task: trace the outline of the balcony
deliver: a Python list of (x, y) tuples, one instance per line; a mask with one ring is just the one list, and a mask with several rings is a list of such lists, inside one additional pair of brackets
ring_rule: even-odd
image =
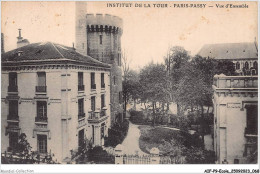
[(105, 87), (105, 83), (102, 83), (101, 86), (102, 89), (106, 88)]
[(84, 91), (85, 87), (84, 85), (78, 85), (78, 91)]
[(223, 89), (227, 88), (238, 89), (250, 89), (258, 88), (258, 77), (256, 76), (231, 76), (219, 75), (215, 75), (214, 78), (213, 86), (215, 86), (215, 88), (219, 88)]
[(94, 85), (91, 85), (91, 90), (96, 90), (96, 84), (92, 84)]
[(36, 92), (45, 93), (46, 93), (47, 89), (47, 86), (36, 86)]
[(104, 110), (100, 110), (102, 111), (90, 111), (89, 114), (88, 121), (91, 123), (99, 123), (107, 119), (109, 117), (106, 115), (106, 111)]
[(17, 115), (8, 115), (7, 118), (7, 122), (19, 122), (19, 116)]
[(48, 117), (35, 117), (35, 122), (37, 122), (46, 123), (46, 125), (48, 121)]
[(18, 92), (18, 86), (16, 85), (11, 85), (13, 86), (8, 86), (8, 92)]
[(81, 118), (85, 118), (85, 113), (79, 113), (78, 116), (78, 120), (83, 119)]

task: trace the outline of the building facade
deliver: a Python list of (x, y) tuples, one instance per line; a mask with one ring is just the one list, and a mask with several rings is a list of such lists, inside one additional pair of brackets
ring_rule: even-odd
[(121, 58), (121, 41), (122, 31), (123, 24), (122, 19), (116, 16), (97, 14), (87, 14), (86, 7), (87, 6), (86, 2), (76, 2), (76, 51), (84, 55), (87, 55), (96, 59), (102, 62), (107, 63), (111, 65), (110, 74), (110, 99), (111, 103), (109, 107), (110, 107), (111, 111), (111, 122), (112, 126), (115, 122), (122, 120), (123, 116), (122, 84)]
[(19, 135), (25, 133), (33, 151), (36, 151), (41, 154), (53, 153), (58, 162), (62, 162), (66, 157), (70, 158), (71, 150), (75, 150), (82, 145), (85, 139), (90, 140), (94, 146), (102, 146), (104, 143), (104, 138), (107, 134), (110, 123), (110, 65), (103, 63), (92, 58), (78, 53), (72, 48), (50, 42), (30, 44), (2, 54), (1, 93), (1, 148), (2, 152), (15, 150), (17, 144)]
[(213, 87), (214, 93), (213, 97), (214, 113), (214, 149), (216, 157), (216, 162), (220, 164), (227, 163), (231, 164), (242, 163), (257, 163), (257, 153), (258, 121), (258, 76), (227, 76), (223, 75), (216, 75), (214, 78), (214, 83)]
[(198, 54), (199, 55), (203, 57), (212, 58), (219, 60), (227, 60), (233, 62), (237, 73), (240, 75), (257, 75), (258, 73), (258, 52), (257, 43), (255, 42), (251, 42), (249, 43), (233, 43), (213, 44), (207, 44), (202, 47)]

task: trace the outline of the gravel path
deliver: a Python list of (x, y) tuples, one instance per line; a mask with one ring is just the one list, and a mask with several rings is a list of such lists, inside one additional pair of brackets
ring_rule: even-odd
[(137, 155), (135, 154), (142, 155), (148, 155), (142, 151), (141, 150), (139, 147), (140, 129), (139, 131), (138, 125), (132, 124), (129, 120), (129, 128), (128, 133), (125, 139), (122, 144), (124, 146), (124, 150), (125, 154), (130, 155)]

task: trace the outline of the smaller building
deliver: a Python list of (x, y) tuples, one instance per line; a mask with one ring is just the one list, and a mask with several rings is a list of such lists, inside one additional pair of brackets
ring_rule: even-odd
[(217, 163), (221, 164), (226, 163), (232, 164), (241, 163), (247, 164), (248, 163), (257, 163), (257, 148), (258, 126), (258, 76), (234, 76), (216, 75), (214, 78), (214, 83), (213, 87), (214, 93), (213, 97), (214, 115), (214, 149)]
[(254, 75), (258, 74), (258, 50), (257, 43), (255, 42), (251, 42), (245, 43), (247, 42), (243, 43), (231, 43), (211, 44), (207, 44), (202, 47), (198, 54), (199, 55), (203, 57), (209, 58), (213, 58), (219, 60), (225, 60), (232, 61), (234, 64), (237, 73), (241, 75)]

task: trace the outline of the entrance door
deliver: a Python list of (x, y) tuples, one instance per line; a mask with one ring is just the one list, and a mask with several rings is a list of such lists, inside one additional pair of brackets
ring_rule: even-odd
[(246, 133), (251, 134), (257, 135), (258, 127), (258, 110), (257, 105), (247, 105), (246, 107), (247, 113), (246, 111), (247, 115), (247, 130), (248, 132)]
[(16, 150), (18, 143), (18, 132), (9, 132), (9, 147), (10, 151), (12, 151)]

